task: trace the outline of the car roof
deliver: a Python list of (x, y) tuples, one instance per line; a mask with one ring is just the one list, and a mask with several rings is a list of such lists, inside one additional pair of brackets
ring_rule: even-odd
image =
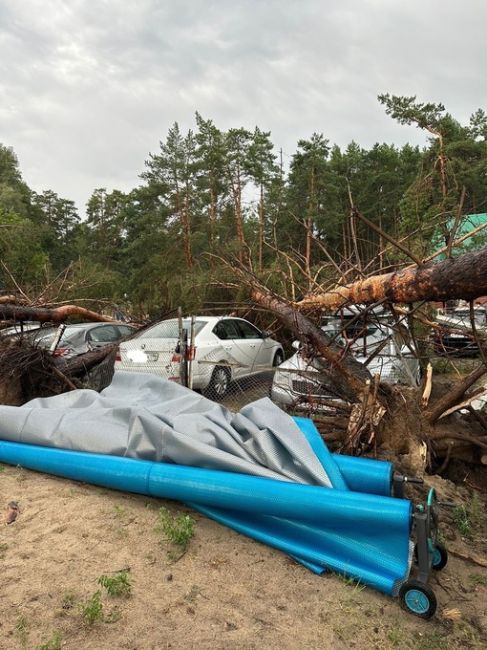
[[(229, 315), (217, 316), (194, 315), (195, 320), (203, 321), (207, 321), (209, 323), (215, 323), (223, 319), (227, 319), (232, 318), (230, 319), (247, 320), (237, 316), (227, 316)], [(179, 320), (176, 318), (172, 318), (170, 319), (164, 319), (163, 321), (159, 321), (159, 323), (167, 321), (175, 322)], [(189, 320), (194, 316), (187, 316), (182, 318), (184, 320)]]

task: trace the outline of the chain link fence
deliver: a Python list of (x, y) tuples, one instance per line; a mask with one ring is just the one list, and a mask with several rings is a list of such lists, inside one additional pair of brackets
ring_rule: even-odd
[[(198, 391), (210, 399), (220, 402), (232, 410), (237, 411), (250, 402), (268, 396), (282, 408), (294, 413), (311, 413), (336, 412), (343, 403), (317, 360), (306, 355), (306, 349), (295, 343), (286, 345), (280, 336), (261, 331), (248, 321), (234, 316), (200, 316), (183, 318), (180, 309), (178, 316), (148, 325), (127, 338), (120, 340), (123, 328), (105, 326), (102, 337), (100, 331), (87, 348), (93, 350), (106, 344), (118, 346), (102, 362), (77, 376), (75, 385), (100, 391), (111, 383), (114, 372), (137, 372), (153, 374)], [(382, 381), (416, 386), (420, 378), (420, 368), (409, 341), (406, 345), (399, 330), (378, 321), (359, 319), (353, 314), (348, 322), (336, 323), (334, 319), (324, 320), (322, 327), (330, 337), (344, 347), (353, 346), (352, 351), (358, 360), (366, 364), (372, 376), (379, 375)], [(52, 355), (63, 354), (63, 326), (54, 329), (57, 336), (48, 339)], [(106, 340), (109, 330), (120, 329), (117, 340)]]
[[(141, 372), (154, 374), (201, 392), (208, 398), (222, 403), (232, 410), (238, 411), (248, 403), (263, 397), (269, 397), (282, 408), (291, 412), (334, 412), (343, 403), (323, 369), (314, 358), (308, 358), (297, 342), (287, 354), (280, 342), (272, 338), (268, 332), (262, 332), (245, 320), (230, 316), (222, 318), (209, 316), (182, 318), (181, 313), (178, 318), (164, 320), (141, 331), (132, 338), (121, 343), (115, 359), (115, 371)], [(361, 360), (367, 362), (371, 375), (379, 374), (383, 381), (417, 386), (420, 376), (418, 360), (410, 351), (396, 341), (390, 330), (380, 335), (374, 330), (373, 335), (369, 333), (368, 343), (361, 339), (355, 354)]]

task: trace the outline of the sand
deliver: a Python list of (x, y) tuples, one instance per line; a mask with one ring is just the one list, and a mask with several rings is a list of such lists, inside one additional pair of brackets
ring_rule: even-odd
[[(431, 578), (439, 604), (437, 617), (426, 623), (402, 611), (397, 601), (334, 574), (318, 577), (279, 552), (233, 532), (176, 503), (117, 492), (7, 466), (0, 466), (0, 649), (32, 648), (85, 650), (116, 649), (144, 650), (175, 649), (271, 649), (421, 648), (487, 648), (487, 569), (452, 556), (445, 570)], [(172, 513), (189, 513), (195, 519), (195, 531), (185, 554), (176, 561), (170, 557), (171, 545), (157, 528), (160, 506), (167, 506)], [(486, 559), (487, 540), (484, 528), (476, 532), (473, 540), (463, 539), (453, 525), (444, 527), (450, 547), (475, 553)], [(126, 569), (132, 588), (129, 598), (112, 597), (97, 583), (101, 575), (113, 575)], [(90, 625), (83, 614), (83, 606), (100, 589), (103, 619)], [(20, 513), (14, 524), (5, 525), (5, 508), (10, 500), (18, 501)], [(436, 487), (450, 485), (438, 479)]]

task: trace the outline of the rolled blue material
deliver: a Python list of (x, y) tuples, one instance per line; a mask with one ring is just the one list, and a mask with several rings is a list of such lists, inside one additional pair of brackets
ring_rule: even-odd
[(291, 554), (316, 568), (327, 567), (351, 576), (387, 593), (395, 593), (398, 584), (405, 579), (409, 569), (409, 537), (411, 521), (411, 505), (409, 501), (380, 496), (292, 483), (245, 475), (169, 464), (0, 441), (0, 461), (116, 489), (188, 502), (218, 521)]
[(327, 473), (334, 488), (348, 491), (349, 487), (336, 461), (324, 443), (312, 420), (300, 417), (293, 417), (294, 421), (305, 436), (315, 454)]
[(382, 536), (387, 538), (385, 545), (365, 531), (358, 529), (347, 533), (328, 531), (326, 523), (320, 526), (297, 520), (288, 520), (265, 516), (231, 512), (189, 503), (193, 508), (220, 523), (289, 554), (316, 573), (329, 569), (346, 576), (350, 576), (369, 586), (390, 595), (396, 595), (400, 583), (406, 579), (409, 568), (408, 560), (409, 542), (405, 547), (406, 557), (397, 552), (404, 544), (404, 532), (398, 532), (397, 537), (389, 536), (389, 531), (382, 531)]
[[(344, 482), (349, 490), (387, 496), (391, 496), (392, 488), (393, 466), (391, 462), (359, 457), (355, 457), (338, 454), (331, 455), (312, 420), (301, 417), (293, 417), (294, 420), (307, 439), (314, 452), (329, 475), (334, 487), (339, 487), (335, 483)], [(337, 477), (336, 467), (339, 473)], [(342, 487), (339, 489), (347, 489)]]

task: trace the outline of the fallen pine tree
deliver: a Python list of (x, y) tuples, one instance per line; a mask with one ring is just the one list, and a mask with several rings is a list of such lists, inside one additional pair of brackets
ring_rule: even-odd
[(472, 403), (484, 389), (475, 387), (487, 371), (486, 357), (481, 356), (476, 367), (459, 381), (452, 383), (434, 381), (430, 399), (422, 403), (420, 390), (379, 383), (362, 364), (335, 345), (305, 313), (314, 310), (332, 312), (345, 305), (386, 305), (411, 305), (418, 301), (456, 299), (472, 300), (487, 294), (487, 249), (438, 262), (429, 262), (390, 273), (374, 276), (307, 296), (302, 301), (291, 303), (270, 291), (250, 273), (240, 266), (233, 266), (241, 282), (247, 283), (252, 302), (276, 315), (301, 343), (320, 371), (320, 380), (325, 387), (333, 386), (334, 395), (342, 397), (346, 408), (333, 417), (317, 414), (316, 419), (326, 440), (350, 453), (360, 453), (379, 446), (406, 457), (410, 466), (419, 471), (428, 465), (445, 468), (452, 457), (487, 464), (487, 432), (485, 415), (472, 409)]

